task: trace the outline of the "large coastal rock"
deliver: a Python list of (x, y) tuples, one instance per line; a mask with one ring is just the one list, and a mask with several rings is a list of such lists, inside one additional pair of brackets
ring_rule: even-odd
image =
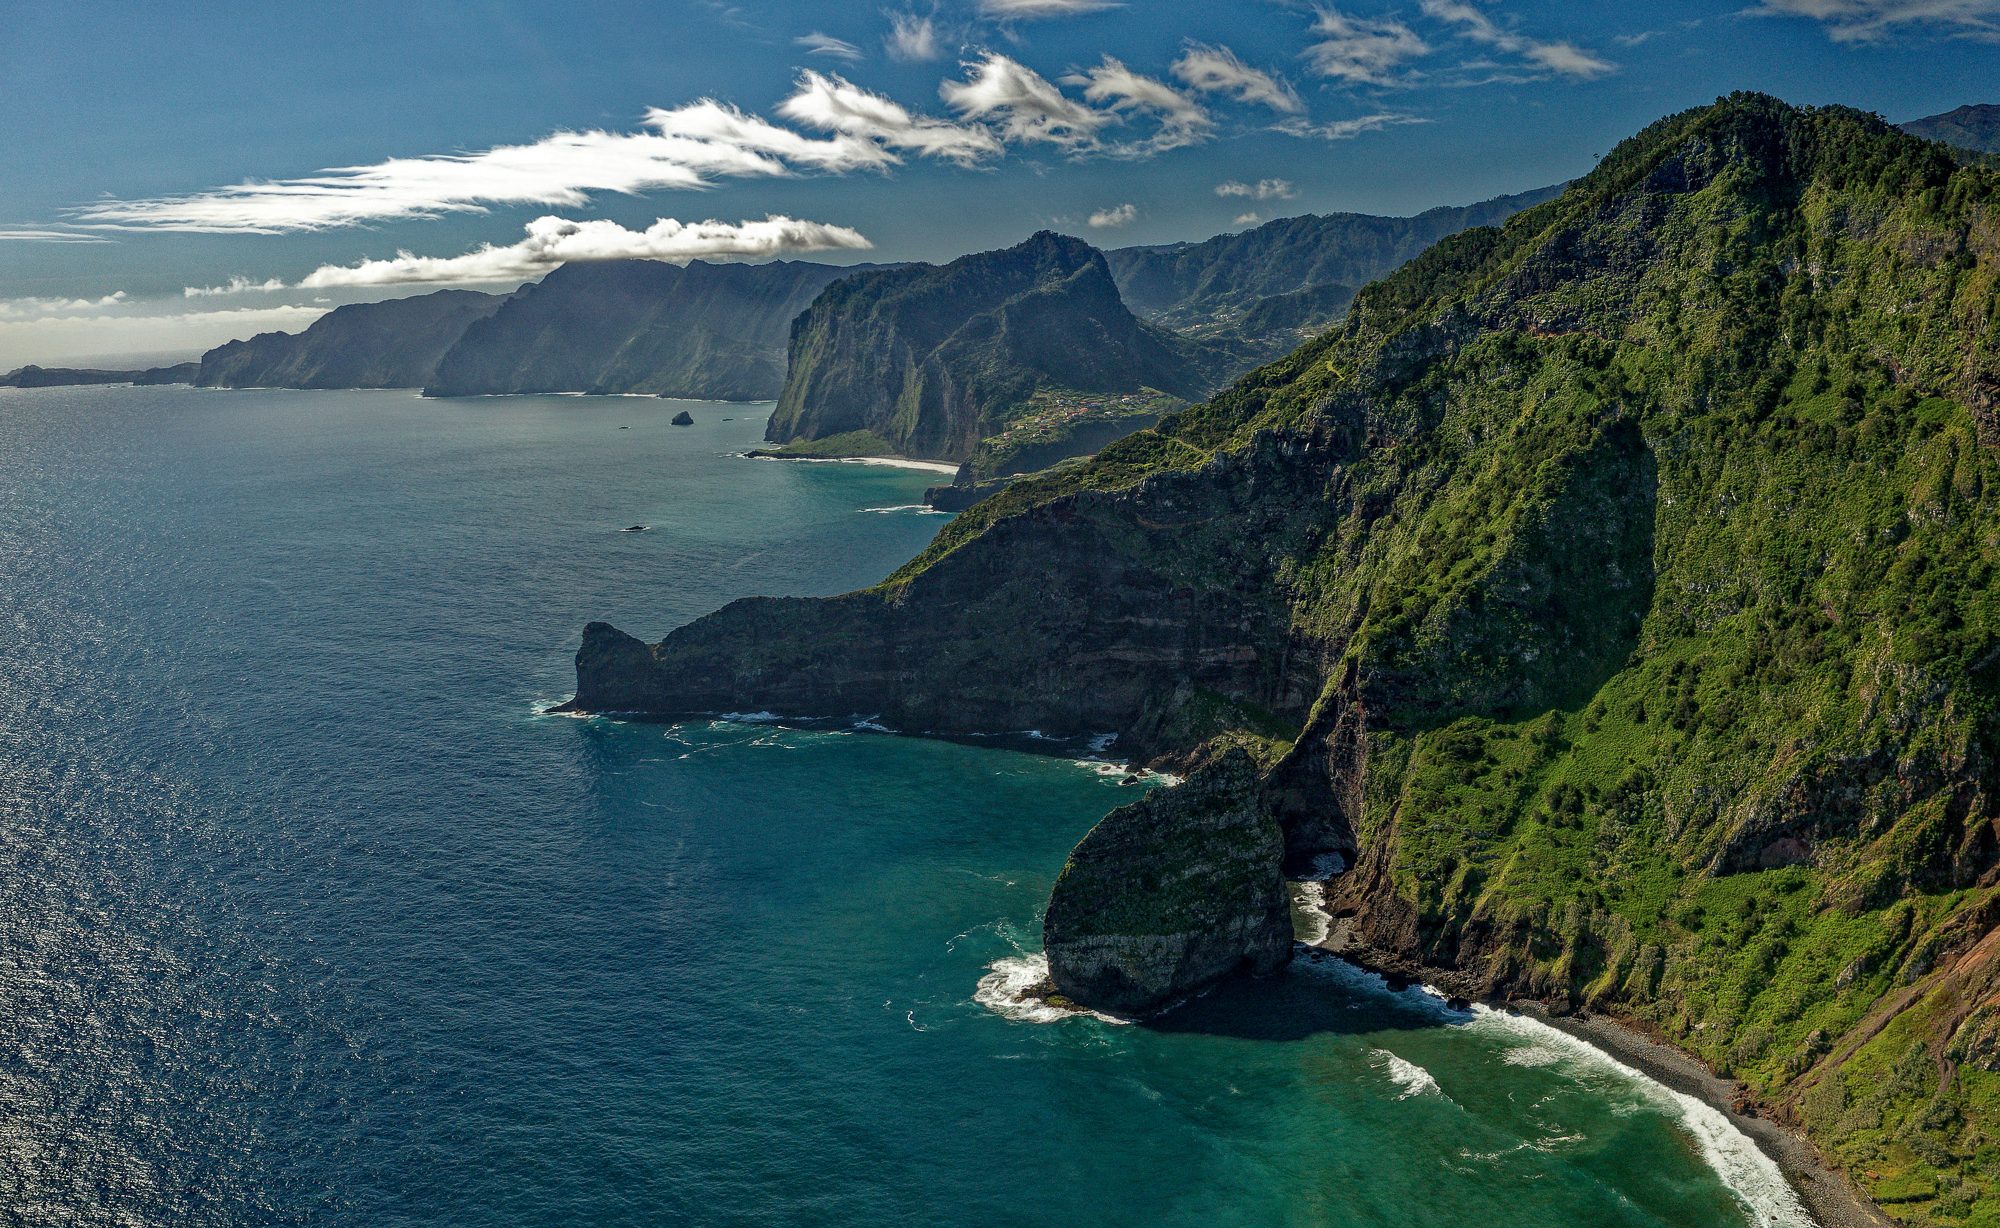
[(1248, 753), (1234, 747), (1198, 770), (1180, 787), (1159, 790), (1108, 815), (1076, 846), (1053, 888), (1044, 926), (1044, 945), (1056, 991), (1094, 1009), (1129, 1016), (1148, 1014), (1206, 988), (1239, 968), (1266, 974), (1288, 962), (1294, 944), (1283, 871), (1284, 837), (1276, 821), (1258, 801), (1258, 776)]
[[(1215, 387), (1210, 356), (1202, 347), (1141, 322), (1125, 307), (1102, 254), (1076, 238), (1041, 232), (1014, 248), (970, 255), (943, 266), (911, 265), (848, 279), (830, 288), (800, 317), (792, 331), (786, 380), (766, 435), (774, 443), (856, 437), (907, 456), (954, 461), (969, 460), (981, 443), (1028, 416), (1101, 424), (1123, 402), (1104, 398), (1195, 398)], [(1123, 433), (1151, 423), (1159, 414), (1135, 399)], [(1079, 449), (1094, 450), (1109, 438), (1093, 438)]]
[(441, 357), (474, 322), (499, 310), (505, 296), (461, 290), (446, 290), (404, 298), (343, 306), (330, 311), (298, 334), (274, 332), (229, 342), (204, 354), (194, 382), (203, 387), (269, 387), (331, 389), (376, 388), (420, 388), (429, 381)]
[(2000, 1198), (2000, 987), (2000, 327), (2000, 174), (1860, 113), (1743, 94), (1654, 124), (1555, 200), (1445, 241), (1360, 295), (1339, 327), (1211, 400), (1108, 447), (1090, 463), (1016, 483), (958, 515), (921, 556), (874, 590), (825, 600), (739, 602), (650, 646), (600, 627), (580, 654), (578, 705), (667, 715), (762, 708), (799, 716), (881, 711), (908, 731), (1118, 731), (1136, 756), (1185, 754), (1228, 728), (1269, 748), (1256, 794), (1293, 853), (1351, 853), (1329, 900), (1368, 957), (1471, 996), (1524, 996), (1633, 1018), (1724, 1070), (1917, 1223), (1947, 1225)]

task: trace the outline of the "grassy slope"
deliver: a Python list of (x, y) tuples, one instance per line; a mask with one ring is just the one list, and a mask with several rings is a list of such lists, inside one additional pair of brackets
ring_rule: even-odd
[(1360, 441), (1356, 515), (1288, 569), (1296, 632), (1328, 653), (1326, 706), (1357, 699), (1368, 711), (1365, 805), (1351, 818), (1363, 858), (1347, 888), (1377, 947), (1493, 988), (1608, 1008), (1653, 1025), (1796, 1118), (1897, 1215), (1915, 1223), (2000, 1224), (2000, 950), (1972, 945), (1998, 921), (1992, 795), (2000, 610), (1991, 579), (2000, 556), (2000, 466), (1989, 434), (2000, 354), (2000, 179), (1850, 111), (1795, 112), (1768, 99), (1741, 98), (1666, 121), (1624, 145), (1575, 190), (1506, 227), (1453, 239), (1362, 295), (1346, 326), (1212, 401), (1107, 449), (1092, 466), (1017, 487), (964, 515), (887, 585), (892, 589), (993, 522), (1083, 487), (1121, 488), (1159, 470), (1223, 463), (1258, 431), (1350, 432)]

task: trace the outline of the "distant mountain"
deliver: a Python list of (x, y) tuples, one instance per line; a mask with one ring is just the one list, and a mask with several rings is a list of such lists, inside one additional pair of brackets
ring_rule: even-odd
[(682, 267), (653, 260), (563, 265), (466, 329), (425, 382), (428, 396), (558, 392), (645, 393), (705, 399), (756, 400), (776, 398), (784, 384), (790, 323), (828, 284), (858, 269), (803, 262), (778, 262), (760, 265), (695, 263)]
[[(1389, 273), (1446, 236), (1474, 227), (1498, 225), (1523, 209), (1557, 196), (1563, 184), (1459, 207), (1436, 208), (1409, 218), (1356, 214), (1307, 215), (1276, 220), (1246, 231), (1216, 236), (1204, 242), (1117, 249), (1104, 253), (1127, 306), (1147, 318), (1173, 328), (1201, 330), (1236, 324), (1246, 338), (1263, 335), (1258, 330), (1287, 329), (1327, 323), (1341, 313), (1356, 289)], [(1265, 315), (1252, 314), (1268, 302)]]
[(194, 382), (199, 367), (199, 363), (189, 362), (171, 366), (141, 370), (113, 370), (66, 368), (45, 368), (34, 365), (23, 366), (0, 377), (0, 387), (32, 388), (66, 386), (121, 384), (157, 385)]
[(2000, 154), (2000, 107), (1988, 102), (1946, 111), (1940, 116), (1929, 116), (1897, 126), (1912, 136), (1921, 136), (1926, 140), (1941, 140), (1946, 144), (1981, 154)]
[(1913, 135), (1981, 153), (2000, 155), (2000, 105), (1988, 104), (1965, 105), (1949, 112), (1912, 121), (1899, 125), (1903, 131)]
[(1168, 331), (1143, 323), (1127, 309), (1103, 254), (1076, 238), (1043, 232), (1010, 249), (966, 256), (945, 266), (909, 266), (845, 279), (819, 296), (792, 327), (789, 374), (766, 434), (775, 443), (814, 441), (832, 451), (888, 451), (921, 458), (964, 461), (983, 448), (992, 464), (974, 466), (998, 473), (1040, 467), (1067, 454), (1090, 450), (1214, 389), (1222, 368), (1215, 355)]
[(504, 296), (461, 290), (445, 290), (425, 295), (335, 308), (299, 334), (273, 332), (225, 344), (203, 355), (196, 384), (220, 387), (361, 388), (418, 388), (428, 383), (440, 358), (472, 323), (494, 313), (505, 300)]

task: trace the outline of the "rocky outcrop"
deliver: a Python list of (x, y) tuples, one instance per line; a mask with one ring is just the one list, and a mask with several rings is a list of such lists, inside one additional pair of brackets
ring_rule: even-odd
[(1282, 869), (1284, 834), (1257, 797), (1258, 777), (1251, 757), (1240, 748), (1232, 748), (1194, 772), (1182, 786), (1157, 791), (1108, 815), (1077, 845), (1054, 885), (1044, 925), (1044, 946), (1056, 992), (1095, 1009), (1127, 1016), (1143, 1016), (1207, 988), (1237, 969), (1266, 974), (1288, 962), (1294, 944), (1289, 902)]
[[(848, 279), (822, 293), (792, 328), (787, 379), (765, 436), (773, 443), (820, 440), (866, 431), (909, 457), (963, 461), (984, 440), (1029, 414), (1092, 416), (1091, 396), (1155, 393), (1193, 399), (1215, 386), (1208, 355), (1201, 347), (1139, 322), (1123, 304), (1102, 254), (1080, 240), (1044, 231), (1011, 249), (967, 256), (944, 266), (907, 266)], [(1092, 451), (1105, 440), (1093, 440), (1077, 450)], [(1129, 422), (1124, 434), (1151, 422)]]
[(442, 356), (474, 322), (494, 313), (505, 300), (504, 296), (460, 290), (446, 290), (412, 297), (337, 307), (297, 334), (273, 332), (227, 343), (204, 354), (194, 382), (205, 387), (268, 387), (334, 389), (375, 388), (420, 388), (428, 382)]

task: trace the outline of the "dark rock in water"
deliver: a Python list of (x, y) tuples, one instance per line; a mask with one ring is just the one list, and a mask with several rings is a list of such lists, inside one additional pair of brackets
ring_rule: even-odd
[(623, 430), (628, 430), (631, 428), (628, 426), (620, 426), (616, 429)]
[(641, 524), (627, 527), (618, 531), (625, 533), (634, 533), (646, 531), (650, 526)]
[(1255, 764), (1241, 748), (1232, 748), (1177, 788), (1161, 789), (1108, 815), (1076, 846), (1053, 889), (1044, 928), (1044, 943), (1055, 988), (1067, 998), (1090, 1008), (1126, 1015), (1144, 1015), (1203, 989), (1242, 966), (1261, 974), (1275, 971), (1291, 958), (1293, 932), (1282, 868), (1285, 842), (1280, 827), (1258, 802)]
[(683, 410), (676, 414), (671, 420), (671, 424), (679, 426), (690, 426), (694, 425), (694, 420), (689, 412)]

